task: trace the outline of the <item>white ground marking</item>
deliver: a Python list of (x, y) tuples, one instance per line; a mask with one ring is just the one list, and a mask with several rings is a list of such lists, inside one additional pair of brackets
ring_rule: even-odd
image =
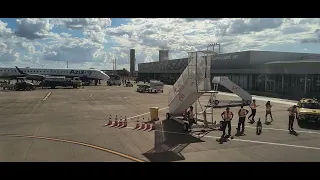
[(48, 92), (48, 93), (43, 99), (44, 101), (48, 99), (52, 92)]
[[(301, 133), (317, 134), (320, 134), (320, 132), (311, 131), (307, 131), (295, 130), (296, 132)], [(283, 131), (288, 131), (288, 129), (284, 129), (272, 128), (268, 128), (264, 127), (263, 130), (268, 130)], [(245, 128), (249, 128), (256, 129), (256, 127), (252, 126), (245, 126)], [(236, 125), (231, 125), (234, 126), (238, 126)]]
[[(139, 117), (149, 114), (150, 114), (150, 112), (146, 112), (146, 113), (141, 114), (134, 116), (133, 116), (129, 118), (126, 119), (128, 120)], [(159, 111), (161, 111), (169, 108), (170, 107), (167, 107), (159, 109)]]
[[(277, 143), (262, 141), (258, 141), (242, 139), (234, 139), (230, 141), (234, 141), (247, 142), (251, 143), (262, 144), (278, 146), (292, 147), (296, 148), (311, 149), (316, 150), (320, 150), (320, 147), (303, 146), (297, 145), (287, 144), (281, 143)], [(173, 132), (167, 131), (163, 131), (155, 130), (155, 131), (167, 133), (174, 134), (185, 135), (189, 135), (191, 134), (185, 133)], [(202, 137), (209, 138), (220, 139), (220, 137), (216, 136), (212, 136), (206, 135)], [(134, 129), (134, 127), (125, 127), (128, 129)]]

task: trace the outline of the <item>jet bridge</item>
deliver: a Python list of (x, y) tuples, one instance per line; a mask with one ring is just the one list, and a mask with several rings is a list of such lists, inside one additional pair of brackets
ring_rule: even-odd
[[(252, 96), (247, 92), (224, 76), (220, 77), (214, 77), (212, 81), (214, 87), (211, 87), (211, 61), (213, 57), (216, 53), (209, 51), (198, 51), (196, 52), (188, 52), (188, 65), (179, 78), (175, 83), (169, 93), (168, 101), (169, 111), (166, 115), (166, 119), (172, 119), (184, 125), (184, 131), (188, 126), (188, 122), (183, 117), (183, 113), (192, 105), (194, 105), (195, 114), (198, 121), (197, 115), (198, 115), (197, 107), (199, 103), (204, 117), (208, 108), (212, 108), (212, 118), (211, 127), (214, 128), (221, 126), (213, 121), (213, 108), (232, 107), (244, 105), (249, 105), (252, 100)], [(217, 91), (220, 84), (225, 87), (237, 95), (242, 99), (241, 101), (225, 100), (221, 100), (216, 98)], [(201, 106), (199, 98), (205, 94), (210, 94), (210, 98), (206, 106)], [(208, 127), (208, 123), (205, 116), (204, 119), (204, 123), (196, 123), (199, 125)]]

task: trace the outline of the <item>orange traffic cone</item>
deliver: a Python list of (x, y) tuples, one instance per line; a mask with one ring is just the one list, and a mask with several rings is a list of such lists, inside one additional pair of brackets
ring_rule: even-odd
[(152, 121), (151, 125), (150, 123), (150, 128), (147, 130), (150, 131), (155, 130), (155, 121)]
[(125, 118), (121, 127), (120, 128), (128, 127), (127, 126), (127, 119), (125, 115)]
[(106, 125), (105, 123), (105, 126), (108, 126), (112, 124), (112, 118), (111, 113), (109, 117), (109, 121)]
[(140, 127), (139, 116), (136, 122), (136, 127), (132, 130), (137, 129)]
[(112, 126), (110, 127), (114, 127), (118, 125), (118, 119), (116, 114), (115, 120)]
[(139, 130), (144, 130), (146, 125), (145, 122), (142, 122), (141, 127), (140, 126)]
[(140, 129), (139, 127), (139, 130), (141, 130), (145, 128), (144, 116), (142, 122)]
[(147, 122), (145, 127), (144, 130), (145, 131), (150, 129), (151, 127), (149, 122)]
[(120, 120), (117, 127), (121, 127), (123, 123), (122, 120), (122, 116), (120, 116)]

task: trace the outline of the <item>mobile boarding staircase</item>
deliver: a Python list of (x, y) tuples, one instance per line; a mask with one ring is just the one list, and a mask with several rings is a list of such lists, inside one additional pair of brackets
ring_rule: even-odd
[[(250, 104), (252, 100), (252, 96), (247, 92), (224, 76), (218, 77), (214, 77), (212, 81), (213, 85), (213, 88), (211, 88), (211, 61), (213, 57), (216, 53), (209, 51), (199, 51), (195, 52), (188, 52), (188, 65), (179, 78), (175, 83), (169, 93), (168, 101), (169, 111), (166, 115), (166, 119), (171, 119), (183, 124), (183, 129), (188, 132), (189, 122), (182, 116), (190, 106), (194, 105), (195, 114), (195, 118), (197, 122), (192, 128), (196, 127), (214, 129), (222, 126), (213, 121), (213, 108), (234, 107), (243, 105), (245, 106)], [(225, 87), (235, 94), (239, 96), (242, 100), (221, 100), (217, 99), (217, 91), (220, 84)], [(198, 98), (206, 94), (210, 94), (210, 98), (206, 106), (202, 106)], [(206, 116), (206, 111), (211, 107), (211, 123), (208, 122)], [(203, 122), (199, 122), (198, 118), (198, 114), (203, 113)], [(197, 103), (200, 104), (202, 112), (198, 113)]]

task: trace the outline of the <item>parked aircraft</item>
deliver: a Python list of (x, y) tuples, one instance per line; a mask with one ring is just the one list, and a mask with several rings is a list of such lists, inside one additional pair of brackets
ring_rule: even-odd
[(49, 69), (27, 68), (21, 68), (15, 67), (17, 68), (0, 68), (0, 79), (15, 79), (18, 77), (25, 77), (29, 80), (41, 81), (42, 80), (46, 78), (44, 77), (48, 75), (51, 76), (64, 76), (67, 78), (81, 77), (79, 78), (84, 81), (89, 80), (105, 80), (107, 81), (110, 77), (106, 74), (99, 70), (89, 69)]

